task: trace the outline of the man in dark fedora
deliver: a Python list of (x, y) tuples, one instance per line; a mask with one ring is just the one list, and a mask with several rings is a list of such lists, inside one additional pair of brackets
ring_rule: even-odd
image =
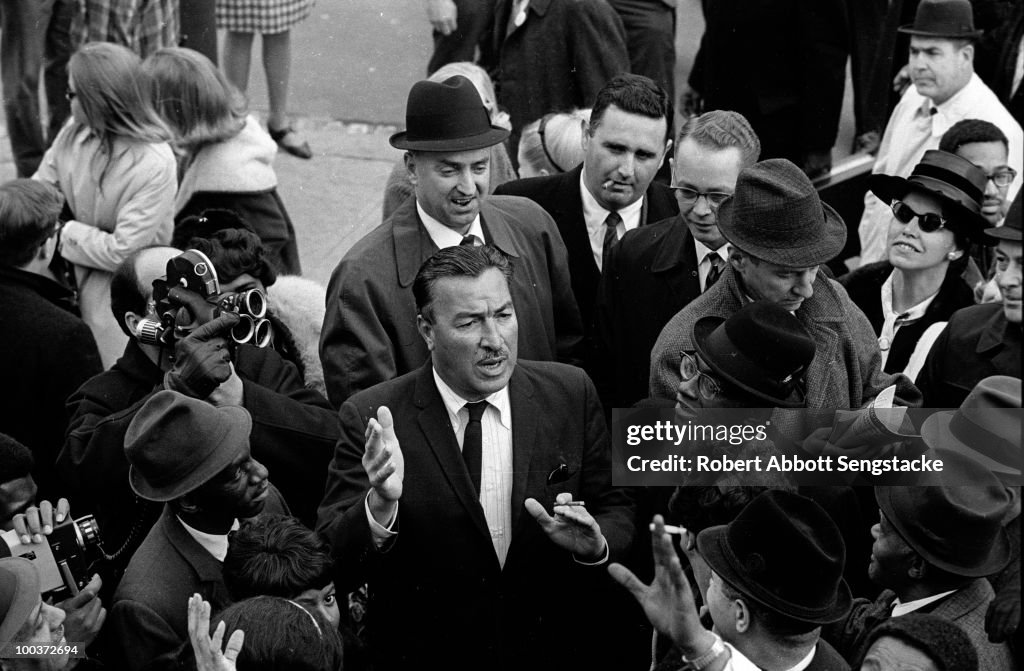
[(1021, 377), (1022, 321), (1022, 196), (1018, 194), (1011, 206), (1002, 226), (984, 230), (989, 244), (995, 244), (995, 280), (1001, 294), (1001, 301), (963, 308), (954, 313), (933, 344), (917, 380), (926, 407), (958, 408), (972, 388), (984, 378), (994, 375)]
[(965, 631), (978, 652), (979, 669), (1006, 671), (1017, 668), (1009, 645), (991, 643), (985, 629), (985, 616), (994, 592), (986, 577), (1002, 570), (1010, 560), (1011, 546), (1003, 525), (1012, 501), (1001, 481), (972, 457), (929, 443), (935, 457), (943, 461), (943, 470), (921, 478), (921, 486), (875, 487), (875, 495), (879, 508), (879, 522), (871, 530), (874, 540), (868, 574), (874, 582), (886, 589), (874, 600), (857, 599), (847, 618), (829, 628), (824, 636), (851, 662), (862, 647), (869, 632), (881, 622), (913, 612), (928, 612), (950, 619)]
[(825, 511), (811, 499), (789, 491), (769, 490), (757, 496), (728, 524), (706, 528), (697, 535), (696, 546), (711, 572), (706, 601), (715, 630), (702, 628), (689, 584), (682, 571), (660, 517), (656, 515), (652, 537), (656, 566), (655, 582), (646, 586), (621, 564), (608, 567), (613, 577), (637, 598), (654, 626), (673, 641), (676, 666), (664, 668), (713, 669), (809, 669), (813, 671), (842, 670), (849, 668), (833, 647), (820, 638), (822, 626), (844, 618), (852, 602), (851, 592), (842, 577), (846, 551), (839, 529)]
[(165, 389), (151, 396), (135, 415), (125, 436), (125, 452), (131, 466), (128, 478), (135, 493), (146, 500), (165, 503), (163, 514), (132, 558), (114, 596), (109, 628), (111, 649), (122, 655), (117, 668), (139, 670), (168, 655), (187, 639), (187, 601), (197, 591), (217, 610), (230, 603), (222, 575), (222, 562), (227, 553), (228, 535), (240, 519), (251, 518), (263, 512), (288, 512), (269, 482), (267, 469), (250, 455), (249, 438), (253, 421), (248, 411), (239, 406), (218, 406)]
[(319, 347), (329, 398), (337, 408), (353, 393), (419, 368), (428, 358), (427, 348), (417, 332), (412, 283), (422, 263), (439, 249), (460, 244), (491, 244), (513, 258), (517, 271), (511, 287), (523, 336), (520, 355), (531, 360), (573, 360), (582, 334), (579, 313), (571, 290), (566, 248), (552, 219), (538, 205), (524, 198), (488, 196), (490, 147), (506, 139), (509, 131), (490, 124), (489, 117), (473, 84), (466, 77), (454, 76), (440, 83), (421, 81), (412, 86), (407, 103), (407, 130), (391, 136), (391, 145), (403, 150), (415, 197), (407, 200), (386, 221), (355, 244), (335, 268), (328, 286), (327, 308)]
[(694, 325), (704, 317), (728, 318), (747, 303), (760, 300), (772, 301), (795, 315), (815, 340), (816, 354), (805, 373), (805, 403), (808, 408), (859, 408), (874, 398), (883, 388), (898, 382), (897, 394), (904, 403), (917, 401), (917, 392), (905, 377), (896, 378), (881, 371), (879, 346), (869, 323), (838, 283), (818, 273), (818, 267), (838, 255), (845, 241), (845, 226), (835, 210), (821, 202), (808, 177), (795, 165), (784, 159), (773, 159), (753, 165), (740, 173), (734, 196), (720, 206), (717, 226), (730, 245), (730, 263), (714, 286), (677, 313), (663, 329), (651, 354), (650, 395), (657, 398), (673, 399), (681, 381), (682, 352), (695, 352)]
[[(936, 149), (943, 134), (956, 122), (970, 118), (988, 121), (996, 125), (1009, 138), (1009, 165), (1018, 166), (1024, 162), (1024, 132), (996, 96), (974, 72), (975, 42), (982, 33), (975, 29), (970, 0), (922, 0), (917, 9), (914, 23), (900, 27), (899, 32), (910, 35), (909, 72), (913, 85), (908, 87), (892, 114), (885, 129), (873, 169), (873, 173), (907, 177), (929, 149)], [(865, 195), (865, 209), (859, 225), (862, 263), (871, 263), (886, 258), (885, 240), (892, 214), (888, 204), (869, 192)], [(1021, 184), (1019, 175), (1010, 187), (1010, 198), (1015, 195)]]

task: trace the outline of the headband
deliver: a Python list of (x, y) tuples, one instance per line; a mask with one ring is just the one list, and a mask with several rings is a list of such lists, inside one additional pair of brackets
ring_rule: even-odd
[(323, 637), (322, 631), (319, 624), (313, 614), (308, 610), (297, 602), (290, 600), (286, 600), (286, 601), (302, 611), (311, 619), (317, 631), (320, 638), (322, 639)]
[(564, 169), (560, 167), (549, 152), (545, 140), (545, 129), (548, 121), (558, 115), (555, 113), (550, 113), (542, 117), (539, 125), (538, 132), (541, 147), (546, 158), (551, 165), (560, 173), (565, 173)]

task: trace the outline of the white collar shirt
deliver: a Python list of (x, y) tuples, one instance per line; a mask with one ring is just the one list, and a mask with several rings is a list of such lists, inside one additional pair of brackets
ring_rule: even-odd
[(882, 357), (881, 366), (885, 366), (895, 336), (901, 326), (915, 322), (923, 317), (927, 309), (936, 297), (938, 292), (927, 298), (916, 305), (901, 313), (896, 313), (893, 308), (893, 282), (894, 272), (890, 274), (881, 287), (881, 304), (884, 318), (878, 341)]
[[(604, 240), (606, 227), (605, 222), (611, 211), (602, 207), (587, 188), (584, 179), (585, 167), (581, 174), (579, 186), (582, 198), (584, 220), (586, 225), (592, 253), (598, 269), (602, 269)], [(637, 228), (640, 224), (645, 195), (635, 202), (617, 211), (622, 220), (616, 228), (617, 239), (621, 239), (625, 232)]]
[[(511, 497), (512, 493), (513, 453), (511, 411), (509, 392), (507, 386), (484, 399), (489, 404), (481, 418), (482, 450), (480, 489), (479, 500), (487, 522), (493, 546), (500, 565), (504, 565), (511, 541), (512, 523)], [(466, 426), (469, 420), (467, 401), (450, 388), (433, 368), (434, 378), (461, 450), (463, 445)]]
[[(712, 265), (711, 261), (707, 258), (708, 254), (717, 254), (728, 265), (727, 244), (723, 244), (716, 250), (711, 249), (698, 240), (694, 239), (698, 267), (699, 281), (702, 293), (707, 289), (706, 284)], [(724, 271), (724, 265), (722, 270)]]
[[(181, 519), (179, 515), (176, 518), (190, 536), (211, 555), (221, 562), (223, 562), (227, 554), (229, 541), (227, 534), (211, 534), (201, 531), (190, 526)], [(230, 530), (235, 531), (240, 527), (239, 520), (235, 519)]]
[[(417, 199), (416, 206), (418, 214), (430, 238), (439, 249), (461, 245), (464, 236), (431, 216), (425, 212)], [(475, 236), (483, 243), (487, 242), (482, 230), (481, 220), (479, 213), (471, 224), (467, 234)]]
[(951, 590), (905, 603), (902, 603), (897, 597), (893, 603), (892, 617), (898, 617), (918, 610), (929, 604), (939, 600), (955, 592), (957, 590)]

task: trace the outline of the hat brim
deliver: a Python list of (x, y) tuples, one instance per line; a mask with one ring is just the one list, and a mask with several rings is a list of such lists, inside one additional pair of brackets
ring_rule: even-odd
[(869, 189), (881, 200), (885, 203), (889, 203), (893, 200), (904, 198), (910, 191), (919, 191), (939, 198), (944, 207), (952, 207), (964, 221), (966, 225), (953, 224), (956, 229), (972, 240), (979, 240), (990, 223), (979, 213), (973, 212), (962, 204), (945, 193), (942, 187), (947, 186), (942, 182), (926, 176), (915, 177), (915, 181), (911, 181), (905, 178), (894, 176), (878, 174), (869, 176), (868, 185)]
[[(697, 352), (718, 377), (747, 394), (767, 403), (769, 407), (779, 407), (794, 408), (803, 407), (803, 403), (784, 400), (768, 395), (738, 379), (718, 364), (714, 356), (705, 346), (706, 339), (717, 327), (726, 321), (723, 317), (708, 316), (700, 319), (693, 326), (693, 339)], [(758, 366), (749, 360), (741, 352), (736, 352), (735, 356), (740, 359), (742, 363), (755, 370)]]
[(978, 30), (968, 32), (956, 33), (949, 31), (940, 31), (938, 32), (915, 29), (913, 24), (906, 24), (896, 29), (899, 33), (926, 37), (950, 39), (960, 39), (975, 40), (979, 38), (983, 35), (984, 31)]
[(832, 602), (819, 608), (810, 608), (788, 602), (769, 592), (750, 580), (749, 574), (734, 555), (728, 545), (726, 524), (704, 529), (697, 537), (697, 548), (711, 569), (724, 580), (750, 598), (766, 608), (790, 618), (810, 624), (826, 624), (838, 621), (846, 615), (852, 606), (852, 593), (845, 580), (840, 578)]
[(407, 131), (403, 131), (393, 134), (388, 141), (393, 147), (403, 150), (440, 152), (467, 151), (491, 147), (505, 140), (510, 134), (509, 130), (492, 125), (488, 131), (474, 135), (458, 138), (432, 139), (409, 139)]
[(921, 436), (925, 443), (933, 449), (943, 448), (955, 451), (974, 460), (996, 475), (1011, 476), (1021, 476), (1021, 470), (998, 461), (983, 453), (976, 450), (958, 438), (951, 430), (950, 425), (957, 411), (949, 410), (934, 413), (925, 419), (921, 427)]
[(984, 237), (993, 244), (997, 244), (1001, 241), (1010, 241), (1021, 242), (1024, 238), (1022, 235), (1022, 230), (1004, 225), (999, 227), (991, 227), (984, 230)]
[(21, 557), (7, 557), (0, 560), (0, 568), (13, 574), (16, 582), (13, 597), (5, 613), (0, 613), (0, 644), (11, 641), (27, 620), (35, 606), (40, 600), (40, 583), (37, 571), (32, 562)]
[(720, 231), (727, 241), (742, 251), (765, 261), (790, 268), (806, 268), (824, 264), (836, 258), (845, 246), (847, 235), (847, 227), (839, 214), (825, 202), (821, 202), (824, 221), (820, 233), (812, 240), (801, 246), (789, 249), (765, 246), (761, 243), (750, 238), (738, 230), (734, 215), (734, 198), (729, 198), (720, 206), (718, 214), (718, 225)]
[(927, 561), (937, 567), (955, 575), (966, 577), (984, 577), (1002, 570), (1010, 560), (1011, 552), (1010, 543), (1005, 530), (1001, 529), (991, 549), (987, 560), (978, 566), (968, 567), (954, 564), (934, 555), (914, 542), (912, 535), (907, 528), (892, 499), (893, 495), (902, 495), (908, 487), (884, 486), (875, 488), (875, 497), (879, 508), (904, 541)]
[(226, 429), (217, 439), (217, 443), (204, 460), (189, 472), (173, 482), (163, 486), (155, 486), (146, 479), (134, 465), (129, 468), (129, 483), (136, 494), (145, 499), (157, 502), (167, 502), (178, 498), (198, 488), (226, 468), (237, 456), (243, 447), (248, 445), (252, 427), (252, 420), (249, 412), (240, 406), (224, 406), (215, 408), (228, 418), (224, 423)]

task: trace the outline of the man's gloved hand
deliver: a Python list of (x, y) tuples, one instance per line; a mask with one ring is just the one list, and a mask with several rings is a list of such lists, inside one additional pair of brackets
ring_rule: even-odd
[(1014, 637), (1019, 625), (1021, 614), (1021, 593), (1018, 585), (1016, 589), (1003, 590), (998, 593), (990, 604), (986, 614), (985, 628), (990, 642), (999, 643)]
[(164, 387), (198, 399), (205, 399), (223, 382), (231, 376), (232, 371), (228, 338), (231, 328), (239, 322), (239, 316), (233, 313), (225, 313), (197, 328), (190, 334), (176, 343), (173, 368), (164, 375)]

